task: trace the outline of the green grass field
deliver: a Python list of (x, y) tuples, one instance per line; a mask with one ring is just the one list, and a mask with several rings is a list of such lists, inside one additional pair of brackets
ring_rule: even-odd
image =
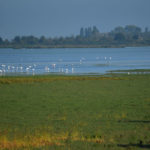
[(19, 77), (0, 77), (0, 150), (50, 150), (100, 150), (145, 149), (150, 149), (150, 75), (126, 75), (109, 77), (87, 76), (56, 76), (51, 76)]

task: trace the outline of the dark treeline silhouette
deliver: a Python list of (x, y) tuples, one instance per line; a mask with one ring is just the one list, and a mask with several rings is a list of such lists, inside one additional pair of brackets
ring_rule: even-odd
[(17, 36), (15, 37), (11, 40), (4, 39), (0, 37), (0, 47), (24, 48), (43, 48), (62, 47), (118, 47), (137, 46), (149, 46), (150, 44), (150, 32), (147, 27), (146, 27), (144, 31), (139, 27), (134, 25), (127, 25), (124, 27), (120, 26), (107, 33), (101, 33), (97, 27), (96, 26), (85, 28), (81, 27), (79, 35), (66, 37), (50, 38), (46, 38), (45, 36), (41, 36), (40, 38), (32, 36)]

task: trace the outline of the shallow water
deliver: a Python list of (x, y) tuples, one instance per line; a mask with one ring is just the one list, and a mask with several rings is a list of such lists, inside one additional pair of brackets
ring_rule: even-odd
[(110, 70), (117, 70), (140, 69), (150, 69), (150, 47), (131, 47), (127, 48), (66, 48), (44, 49), (6, 49), (0, 48), (0, 75), (20, 74), (27, 75), (34, 74), (32, 75), (39, 74), (47, 74), (51, 73), (68, 74), (103, 74)]

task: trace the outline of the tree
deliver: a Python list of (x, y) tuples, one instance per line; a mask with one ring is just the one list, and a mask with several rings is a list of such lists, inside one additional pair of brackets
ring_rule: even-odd
[(84, 29), (85, 28), (81, 28), (80, 31), (80, 37), (86, 37), (87, 38), (99, 35), (99, 31), (96, 26), (93, 26), (93, 28), (89, 27)]
[(141, 28), (134, 25), (127, 25), (125, 28), (125, 32), (128, 33), (137, 34), (141, 33), (142, 29), (141, 31)]
[(125, 35), (122, 33), (116, 33), (114, 39), (114, 40), (119, 41), (124, 41), (125, 39)]
[(6, 39), (2, 42), (6, 45), (9, 45), (10, 43), (8, 39)]
[(93, 46), (91, 45), (98, 46), (104, 46), (108, 47), (115, 46), (121, 44), (125, 45), (124, 46), (129, 45), (133, 46), (134, 45), (150, 45), (150, 33), (147, 27), (146, 26), (145, 31), (142, 32), (141, 28), (134, 25), (128, 25), (124, 27), (120, 26), (116, 27), (115, 29), (110, 32), (106, 33), (100, 33), (97, 27), (96, 26), (83, 28), (83, 26), (80, 30), (80, 31), (79, 35), (75, 36), (61, 37), (51, 38), (47, 38), (43, 36), (42, 36), (39, 38), (32, 36), (25, 36), (19, 37), (21, 36), (15, 36), (13, 40), (9, 41), (7, 40), (3, 40), (0, 36), (0, 47), (4, 46), (7, 47), (39, 47), (54, 47), (61, 46), (59, 47), (76, 46)]
[(138, 40), (139, 39), (139, 35), (138, 34), (134, 34), (136, 35), (132, 35), (134, 36), (132, 37), (134, 40)]
[(37, 38), (31, 35), (32, 36), (28, 36), (27, 39), (27, 44), (32, 45), (36, 44), (37, 42)]
[(93, 26), (92, 34), (95, 36), (99, 34), (99, 31), (96, 26)]
[(87, 39), (88, 35), (89, 37), (88, 28), (85, 28), (85, 36)]
[(80, 37), (85, 37), (85, 34), (83, 26), (80, 30)]
[(115, 33), (124, 33), (125, 31), (123, 27), (119, 26), (117, 27), (112, 31)]
[(92, 28), (90, 27), (87, 28), (87, 34), (89, 38), (92, 34)]
[(0, 36), (0, 44), (3, 44), (3, 40)]
[(148, 33), (148, 27), (145, 27), (145, 33)]
[(13, 43), (16, 44), (20, 44), (21, 43), (21, 39), (20, 36), (16, 36), (13, 40)]
[(46, 43), (46, 38), (43, 36), (41, 36), (39, 40), (39, 43), (42, 44)]
[[(21, 44), (26, 45), (36, 45), (38, 42), (38, 38), (35, 37), (31, 35), (32, 36), (24, 36), (20, 38), (20, 42)], [(19, 40), (17, 36), (17, 39), (15, 40)]]

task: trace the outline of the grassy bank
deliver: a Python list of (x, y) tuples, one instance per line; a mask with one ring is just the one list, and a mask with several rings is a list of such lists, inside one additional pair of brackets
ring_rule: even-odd
[(150, 149), (150, 75), (133, 75), (127, 76), (123, 75), (123, 76), (118, 77), (74, 76), (46, 76), (24, 77), (0, 77), (0, 149), (31, 149), (36, 150), (59, 149), (64, 150), (69, 149), (73, 150), (80, 149), (92, 150), (90, 149), (109, 149), (142, 149), (140, 148)]
[(120, 73), (118, 72), (123, 73), (129, 72), (132, 73), (150, 73), (150, 69), (130, 69), (128, 70), (111, 70), (106, 72), (111, 73), (117, 73), (115, 72)]

